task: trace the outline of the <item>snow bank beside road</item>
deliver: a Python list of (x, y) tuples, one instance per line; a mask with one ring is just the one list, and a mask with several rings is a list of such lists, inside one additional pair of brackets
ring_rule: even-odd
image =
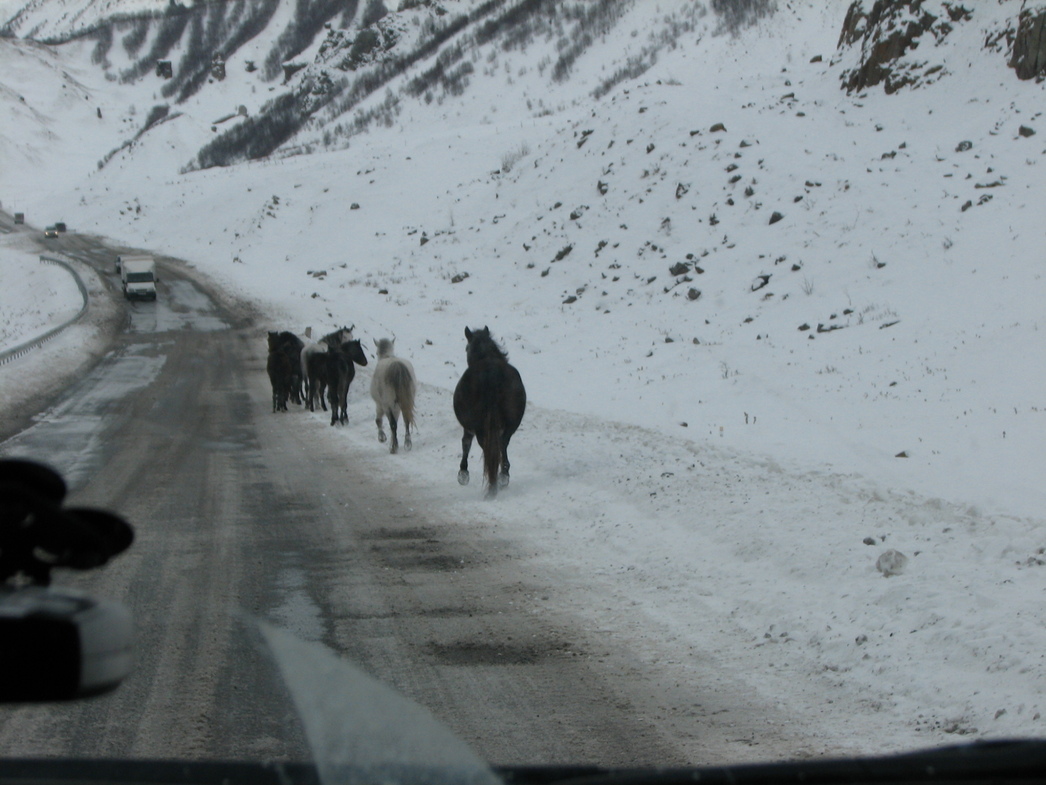
[[(391, 457), (375, 437), (366, 367), (350, 391), (349, 428), (330, 429), (325, 414), (295, 410), (279, 416), (286, 427), (315, 430), (317, 437), (338, 440), (356, 468), (415, 500), (420, 517), (447, 518), (474, 529), (476, 538), (500, 540), (512, 563), (505, 573), (506, 588), (550, 618), (571, 620), (562, 632), (575, 656), (612, 660), (638, 678), (620, 687), (638, 712), (672, 735), (695, 762), (725, 762), (788, 756), (887, 753), (968, 740), (1046, 735), (1045, 627), (1037, 620), (1046, 583), (1040, 521), (1002, 516), (886, 488), (865, 478), (813, 470), (616, 422), (531, 405), (512, 444), (513, 480), (493, 504), (484, 500), (479, 481), (461, 489), (455, 482), (461, 431), (448, 419), (451, 391), (423, 384), (419, 394), (419, 424), (412, 452)], [(887, 578), (877, 568), (878, 558), (891, 549), (905, 554), (907, 565)]]
[(41, 262), (38, 254), (10, 247), (9, 243), (0, 246), (0, 277), (3, 281), (0, 291), (0, 353), (22, 344), (61, 324), (76, 315), (83, 306), (83, 300), (75, 279), (68, 270), (56, 265)]

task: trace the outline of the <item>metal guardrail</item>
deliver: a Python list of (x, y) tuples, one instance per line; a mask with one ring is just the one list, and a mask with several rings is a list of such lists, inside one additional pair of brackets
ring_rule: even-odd
[(0, 353), (0, 366), (24, 355), (55, 337), (82, 318), (88, 309), (89, 299), (86, 286), (74, 268), (65, 261), (54, 256), (41, 255), (39, 261), (60, 266), (67, 270), (73, 277), (81, 294), (83, 302), (82, 306), (78, 313), (65, 322), (26, 342)]

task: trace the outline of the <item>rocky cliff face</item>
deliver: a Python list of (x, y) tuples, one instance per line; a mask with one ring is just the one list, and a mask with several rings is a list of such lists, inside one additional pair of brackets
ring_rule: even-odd
[(1046, 3), (1040, 1), (1031, 3), (1026, 0), (1019, 16), (1010, 64), (1015, 70), (1019, 78), (1023, 80), (1046, 77)]
[[(932, 81), (944, 74), (944, 65), (933, 62), (931, 50), (942, 42), (960, 25), (975, 19), (977, 4), (968, 0), (854, 0), (848, 9), (839, 40), (839, 50), (860, 46), (857, 64), (842, 73), (843, 86), (849, 93), (882, 84), (886, 93)], [(1013, 7), (1012, 22), (1002, 30), (986, 31), (984, 48), (1008, 53), (1010, 65), (1021, 79), (1046, 77), (1046, 0), (998, 0)]]

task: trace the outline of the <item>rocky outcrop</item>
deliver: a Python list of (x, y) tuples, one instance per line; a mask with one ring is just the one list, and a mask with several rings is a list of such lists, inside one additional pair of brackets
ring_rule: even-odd
[(940, 73), (941, 67), (918, 61), (901, 62), (901, 58), (918, 48), (925, 34), (932, 34), (932, 43), (940, 42), (951, 32), (955, 23), (970, 17), (971, 12), (958, 2), (926, 3), (938, 13), (932, 13), (920, 0), (854, 0), (848, 9), (839, 40), (839, 48), (861, 45), (858, 65), (842, 73), (843, 87), (850, 92), (882, 84), (887, 93), (892, 93), (904, 86), (918, 83), (923, 78)]
[[(859, 48), (855, 63), (841, 74), (844, 90), (854, 92), (881, 84), (888, 94), (905, 87), (925, 84), (945, 74), (943, 64), (932, 64), (929, 59), (932, 48), (943, 41), (957, 25), (971, 20), (978, 5), (970, 0), (852, 0), (845, 17), (838, 44), (840, 50)], [(1021, 80), (1046, 78), (1046, 0), (997, 0), (1001, 4), (1012, 6), (1015, 15), (999, 29), (987, 30), (983, 45), (985, 49), (1008, 57), (1010, 66)], [(923, 45), (927, 58), (916, 52)]]
[(1017, 77), (1023, 80), (1046, 77), (1046, 3), (1039, 1), (1031, 3), (1026, 1), (1019, 16), (1010, 64), (1015, 69)]

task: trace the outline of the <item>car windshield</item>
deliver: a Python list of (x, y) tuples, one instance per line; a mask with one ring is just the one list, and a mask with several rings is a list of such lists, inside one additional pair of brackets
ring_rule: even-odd
[(0, 454), (52, 465), (69, 485), (68, 505), (115, 511), (134, 527), (135, 543), (98, 570), (54, 569), (54, 585), (122, 604), (134, 620), (134, 668), (118, 688), (93, 700), (0, 708), (0, 758), (303, 762), (315, 760), (318, 733), (325, 761), (364, 756), (372, 741), (332, 752), (371, 717), (390, 739), (411, 723), (316, 653), (384, 685), (488, 764), (686, 767), (876, 755), (1044, 735), (1046, 626), (1040, 621), (1046, 588), (1046, 331), (1043, 327), (1044, 73), (1029, 41), (1046, 14), (1034, 3), (832, 3), (737, 0), (238, 2), (0, 0), (0, 271)]

